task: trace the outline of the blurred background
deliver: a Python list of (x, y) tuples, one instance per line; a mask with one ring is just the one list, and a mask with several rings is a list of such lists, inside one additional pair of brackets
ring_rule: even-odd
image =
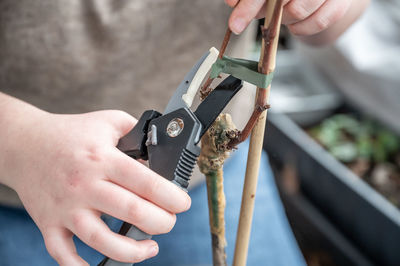
[[(398, 29), (400, 18), (400, 5), (397, 1), (382, 0), (373, 1), (366, 13), (333, 45), (326, 47), (307, 47), (291, 36), (283, 26), (281, 30), (280, 49), (278, 53), (276, 72), (271, 91), (271, 108), (269, 112), (264, 145), (269, 157), (286, 211), (300, 247), (309, 265), (400, 265), (400, 124), (400, 33)], [(260, 34), (258, 32), (252, 58), (258, 60), (260, 45)]]

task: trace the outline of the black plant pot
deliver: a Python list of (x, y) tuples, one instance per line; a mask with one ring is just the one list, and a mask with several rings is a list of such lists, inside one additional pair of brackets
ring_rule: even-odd
[(312, 139), (295, 123), (284, 114), (269, 113), (267, 129), (264, 144), (269, 156), (283, 164), (289, 163), (295, 168), (299, 178), (300, 188), (303, 194), (350, 240), (364, 253), (379, 265), (400, 265), (400, 211), (365, 182), (351, 172), (348, 168), (333, 157), (322, 147)]

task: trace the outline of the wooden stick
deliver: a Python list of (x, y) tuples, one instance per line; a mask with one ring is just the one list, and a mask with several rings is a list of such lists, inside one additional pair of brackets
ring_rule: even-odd
[[(263, 143), (265, 126), (267, 114), (267, 110), (263, 110), (258, 120), (252, 131), (250, 139), (250, 144), (247, 163), (245, 180), (243, 189), (242, 200), (235, 250), (233, 266), (242, 266), (246, 265), (251, 227), (258, 176)], [(282, 13), (282, 0), (268, 0), (266, 16), (263, 31), (263, 39), (260, 59), (259, 62), (259, 72), (266, 74), (273, 72), (275, 68), (275, 61), (277, 49)], [(257, 88), (256, 106), (266, 106), (269, 101), (270, 86), (266, 89)]]

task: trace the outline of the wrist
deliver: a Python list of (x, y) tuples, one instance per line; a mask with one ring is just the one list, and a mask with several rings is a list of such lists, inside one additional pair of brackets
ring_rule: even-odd
[(26, 139), (31, 137), (31, 133), (32, 129), (40, 125), (43, 118), (50, 114), (42, 110), (22, 101), (10, 96), (0, 93), (0, 183), (1, 183), (14, 189), (14, 177), (13, 170), (23, 166), (21, 165), (24, 162), (19, 160), (20, 154), (25, 152), (30, 147), (26, 145)]

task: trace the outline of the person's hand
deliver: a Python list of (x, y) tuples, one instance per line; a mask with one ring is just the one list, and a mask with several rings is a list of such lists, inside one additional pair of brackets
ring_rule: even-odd
[[(345, 15), (351, 5), (352, 1), (350, 0), (283, 0), (283, 6), (282, 24), (285, 24), (292, 33), (296, 35), (303, 36), (313, 35), (321, 32), (333, 25)], [(234, 33), (239, 34), (245, 29), (254, 18), (264, 18), (266, 11), (266, 0), (224, 0), (228, 5), (235, 8), (233, 10), (229, 20), (229, 26)]]
[(0, 142), (7, 154), (5, 158), (0, 158), (0, 169), (7, 178), (2, 182), (16, 190), (25, 207), (39, 228), (44, 238), (47, 250), (60, 265), (88, 265), (85, 261), (77, 255), (72, 238), (74, 234), (87, 244), (107, 256), (119, 261), (134, 263), (155, 256), (158, 251), (157, 243), (152, 240), (136, 241), (112, 232), (99, 217), (105, 213), (135, 225), (142, 230), (152, 235), (166, 233), (172, 229), (176, 220), (175, 214), (187, 210), (190, 206), (190, 197), (175, 185), (155, 173), (141, 163), (130, 158), (116, 148), (119, 139), (133, 127), (137, 120), (122, 111), (103, 111), (74, 115), (62, 115), (50, 114), (36, 109), (26, 114), (26, 121), (15, 123), (9, 126), (5, 134), (9, 139)]

